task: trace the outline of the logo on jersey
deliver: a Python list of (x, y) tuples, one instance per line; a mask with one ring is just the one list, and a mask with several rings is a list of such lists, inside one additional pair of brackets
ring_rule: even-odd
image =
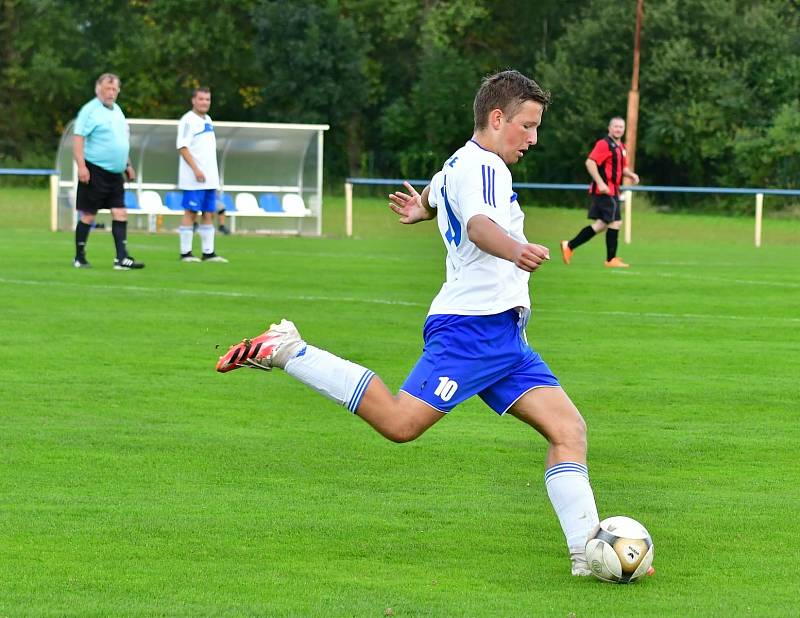
[(446, 175), (441, 189), (442, 197), (443, 195), (445, 209), (447, 216), (448, 227), (444, 235), (445, 238), (448, 243), (452, 242), (457, 248), (461, 241), (461, 226), (459, 221), (453, 212), (448, 199), (446, 189)]
[(200, 131), (194, 134), (193, 137), (196, 137), (202, 134), (207, 133), (214, 133), (214, 130), (212, 124), (206, 122), (204, 125), (203, 130)]

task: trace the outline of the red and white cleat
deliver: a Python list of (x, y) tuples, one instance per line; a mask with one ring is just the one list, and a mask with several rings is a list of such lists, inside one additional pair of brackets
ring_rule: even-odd
[(231, 346), (227, 353), (221, 356), (216, 365), (216, 371), (223, 373), (243, 367), (257, 368), (268, 371), (275, 367), (284, 368), (286, 363), (298, 353), (305, 345), (294, 324), (290, 321), (284, 319), (278, 324), (272, 324), (269, 329), (253, 339), (245, 338), (241, 343)]

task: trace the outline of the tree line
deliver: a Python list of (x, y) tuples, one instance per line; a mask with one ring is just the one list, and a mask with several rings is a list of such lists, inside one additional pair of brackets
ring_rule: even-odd
[[(52, 166), (59, 135), (84, 102), (93, 96), (94, 81), (101, 72), (115, 72), (123, 78), (119, 102), (128, 117), (177, 118), (188, 109), (190, 89), (203, 84), (213, 88), (212, 116), (219, 120), (331, 124), (325, 151), (326, 183), (339, 183), (344, 176), (430, 177), (448, 155), (472, 134), (472, 98), (482, 76), (506, 68), (520, 69), (552, 93), (552, 103), (541, 127), (537, 152), (515, 168), (515, 180), (535, 182), (586, 182), (583, 161), (595, 140), (604, 135), (609, 117), (625, 114), (631, 77), (636, 0), (579, 0), (239, 0), (235, 3), (206, 0), (98, 0), (88, 3), (53, 0), (0, 0), (0, 167)], [(647, 184), (796, 187), (800, 184), (800, 19), (798, 0), (662, 0), (646, 3), (642, 39), (637, 170)]]

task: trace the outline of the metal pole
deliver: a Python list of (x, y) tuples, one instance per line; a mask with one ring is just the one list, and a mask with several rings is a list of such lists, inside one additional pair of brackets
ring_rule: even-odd
[(316, 186), (317, 194), (317, 211), (316, 232), (319, 237), (322, 233), (323, 199), (323, 164), (324, 142), (324, 130), (319, 129), (317, 139), (317, 182)]
[(72, 218), (72, 229), (75, 230), (78, 220), (78, 210), (74, 207), (77, 203), (77, 193), (78, 181), (77, 164), (73, 156), (72, 165), (72, 175), (73, 185), (69, 190), (69, 194), (71, 197), (70, 203)]

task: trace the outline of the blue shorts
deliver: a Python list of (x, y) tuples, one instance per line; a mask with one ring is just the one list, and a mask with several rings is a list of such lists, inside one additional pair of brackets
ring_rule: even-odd
[(183, 193), (182, 205), (185, 210), (197, 212), (216, 212), (216, 189), (202, 189), (200, 190), (184, 190)]
[(424, 346), (422, 355), (404, 383), (401, 390), (444, 413), (476, 394), (498, 414), (503, 415), (526, 392), (538, 387), (560, 387), (559, 382), (539, 355), (530, 348), (525, 339), (524, 330), (527, 320), (527, 313), (512, 309), (500, 314), (483, 316), (439, 315), (428, 316), (423, 331)]

